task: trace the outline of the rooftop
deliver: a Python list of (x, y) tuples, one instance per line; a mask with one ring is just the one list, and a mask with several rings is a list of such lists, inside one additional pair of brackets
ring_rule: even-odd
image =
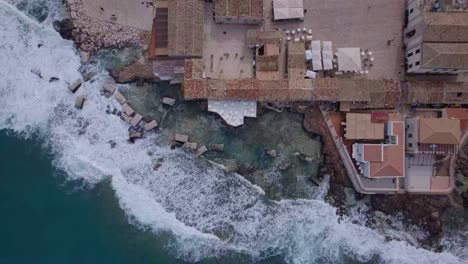
[(457, 145), (460, 143), (461, 133), (460, 124), (460, 120), (456, 119), (438, 118), (420, 118), (419, 121), (419, 142), (423, 144), (438, 144)]
[(371, 121), (371, 113), (346, 113), (346, 126), (345, 139), (359, 139), (380, 140), (384, 139), (384, 123), (375, 123)]
[(424, 19), (427, 26), (424, 32), (423, 39), (424, 42), (468, 42), (468, 14), (465, 12), (424, 12)]
[(404, 123), (401, 121), (391, 121), (386, 124), (389, 126), (389, 136), (396, 136), (396, 142), (389, 144), (354, 144), (363, 146), (363, 158), (364, 166), (368, 166), (368, 171), (364, 170), (364, 175), (372, 178), (387, 177), (401, 177), (405, 176), (405, 170), (404, 166), (405, 162), (404, 147), (405, 146), (404, 139)]
[[(468, 42), (464, 43), (438, 43), (424, 43), (422, 49), (422, 68), (428, 68), (432, 69), (439, 68), (451, 68), (463, 70), (468, 70)], [(468, 27), (466, 30), (468, 31)]]
[(263, 18), (263, 0), (214, 0), (214, 10), (215, 16), (236, 17), (252, 17)]
[(203, 48), (203, 33), (204, 10), (204, 6), (205, 2), (202, 0), (172, 0), (167, 1), (168, 9), (168, 40), (169, 56), (184, 56), (201, 57)]
[(408, 81), (405, 83), (406, 99), (406, 103), (409, 104), (468, 104), (468, 83), (460, 82), (429, 81)]

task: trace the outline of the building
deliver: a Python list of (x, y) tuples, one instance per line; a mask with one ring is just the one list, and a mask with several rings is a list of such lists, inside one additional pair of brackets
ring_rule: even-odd
[(249, 24), (263, 24), (263, 0), (214, 0), (214, 18), (217, 23)]
[(405, 177), (405, 157), (404, 153), (405, 139), (405, 129), (404, 122), (400, 121), (388, 121), (385, 125), (385, 139), (383, 143), (374, 144), (362, 143), (357, 143), (353, 144), (352, 157), (357, 161), (358, 171), (362, 176), (369, 178), (386, 178)]
[(183, 78), (184, 68), (184, 60), (187, 58), (202, 58), (203, 44), (204, 0), (156, 0), (156, 13), (153, 24), (150, 53), (150, 58), (154, 59), (153, 66), (153, 73), (162, 80), (169, 80), (173, 82), (181, 82)]
[(462, 131), (462, 133), (465, 133), (468, 129), (468, 109), (466, 108), (446, 108), (442, 110), (442, 117), (450, 119), (456, 119), (460, 120), (460, 127)]
[(406, 143), (407, 141), (406, 149), (408, 153), (416, 154), (418, 153), (446, 155), (458, 153), (458, 150), (462, 134), (460, 124), (460, 120), (456, 119), (442, 118), (410, 118), (406, 120)]
[(428, 105), (428, 106), (453, 104), (454, 105), (464, 105), (468, 104), (468, 83), (464, 82), (454, 82), (432, 81), (408, 81), (404, 83), (403, 88), (406, 93), (406, 103), (412, 105)]
[(347, 139), (351, 139), (382, 140), (384, 139), (384, 122), (375, 122), (372, 117), (372, 114), (368, 113), (346, 113), (346, 128), (344, 136)]
[(446, 12), (442, 10), (435, 12), (429, 11), (423, 0), (409, 0), (407, 10), (407, 26), (404, 32), (404, 42), (406, 46), (407, 73), (455, 74), (468, 72), (468, 12)]

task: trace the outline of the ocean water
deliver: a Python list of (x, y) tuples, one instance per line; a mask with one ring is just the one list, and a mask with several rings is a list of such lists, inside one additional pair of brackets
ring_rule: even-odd
[[(100, 96), (99, 87), (108, 76), (104, 70), (100, 71), (94, 82), (85, 84), (77, 93), (86, 95), (88, 99), (83, 110), (78, 111), (73, 108), (75, 96), (68, 92), (67, 85), (79, 77), (79, 56), (72, 42), (64, 40), (52, 29), (49, 16), (41, 22), (6, 2), (0, 0), (0, 121), (2, 151), (1, 169), (2, 224), (0, 262), (8, 263), (53, 262), (96, 262), (100, 261), (128, 263), (136, 262), (151, 263), (203, 262), (244, 263), (259, 262), (278, 263), (462, 263), (467, 260), (455, 252), (465, 252), (466, 244), (455, 245), (457, 250), (435, 253), (403, 240), (392, 240), (362, 224), (363, 215), (340, 219), (336, 214), (336, 210), (322, 199), (328, 190), (326, 184), (317, 190), (317, 195), (312, 199), (285, 199), (274, 201), (267, 198), (262, 189), (236, 174), (227, 174), (179, 150), (173, 150), (161, 140), (159, 134), (152, 134), (134, 144), (127, 143), (127, 126), (116, 116), (106, 114), (107, 106), (120, 107), (114, 100)], [(51, 14), (60, 15), (58, 1), (47, 2)], [(157, 171), (152, 170), (155, 160), (162, 165)], [(50, 77), (59, 77), (59, 82), (49, 82)], [(113, 149), (110, 145), (111, 140), (117, 144)]]

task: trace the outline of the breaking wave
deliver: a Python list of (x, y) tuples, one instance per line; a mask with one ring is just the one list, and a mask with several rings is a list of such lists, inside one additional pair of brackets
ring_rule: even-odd
[[(0, 129), (12, 131), (24, 138), (38, 133), (55, 155), (55, 166), (67, 172), (69, 178), (83, 180), (91, 186), (109, 178), (121, 207), (129, 217), (129, 221), (144, 228), (149, 228), (155, 232), (169, 232), (173, 238), (166, 246), (174, 255), (188, 261), (196, 261), (212, 257), (218, 257), (231, 253), (245, 254), (256, 260), (280, 255), (287, 263), (334, 263), (348, 261), (394, 263), (462, 263), (461, 259), (449, 253), (437, 253), (414, 247), (403, 241), (389, 241), (375, 231), (346, 219), (339, 220), (335, 209), (321, 199), (272, 201), (267, 199), (261, 190), (236, 174), (227, 174), (179, 150), (172, 150), (162, 142), (157, 134), (152, 134), (134, 144), (127, 143), (127, 127), (119, 117), (105, 113), (108, 107), (120, 107), (117, 103), (100, 95), (99, 88), (108, 76), (103, 70), (94, 78), (94, 82), (88, 82), (76, 93), (86, 95), (85, 107), (79, 111), (73, 107), (75, 97), (67, 89), (68, 84), (81, 77), (79, 72), (80, 60), (72, 42), (64, 40), (51, 28), (50, 23), (40, 24), (6, 2), (0, 1), (0, 99)], [(155, 161), (162, 164), (156, 172), (153, 168)], [(48, 82), (53, 77), (59, 81)], [(116, 142), (113, 148), (109, 142)]]

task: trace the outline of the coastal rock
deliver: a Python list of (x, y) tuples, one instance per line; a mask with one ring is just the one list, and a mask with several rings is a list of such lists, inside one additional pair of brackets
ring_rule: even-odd
[(441, 219), (445, 212), (450, 206), (450, 200), (448, 196), (435, 196), (421, 195), (399, 194), (395, 194), (393, 195), (371, 195), (370, 198), (372, 209), (381, 211), (389, 215), (394, 215), (398, 213), (402, 213), (413, 223), (420, 225), (432, 235), (439, 235), (443, 230), (443, 223)]
[(276, 150), (267, 150), (265, 153), (269, 156), (273, 158), (274, 158), (278, 155), (277, 154)]
[(307, 132), (311, 134), (311, 137), (316, 138), (319, 134), (323, 145), (324, 165), (331, 174), (331, 178), (330, 179), (332, 183), (330, 190), (332, 192), (338, 189), (334, 189), (333, 186), (338, 184), (347, 187), (352, 187), (351, 181), (350, 181), (346, 170), (343, 164), (340, 156), (338, 151), (328, 130), (327, 126), (319, 109), (318, 105), (314, 105), (306, 110), (305, 110), (303, 123), (303, 127)]
[(62, 38), (69, 40), (71, 40), (73, 37), (72, 33), (75, 28), (74, 24), (72, 20), (67, 18), (68, 19), (58, 20), (53, 22), (54, 29), (60, 34)]
[(86, 15), (82, 1), (73, 1), (73, 10), (70, 14), (72, 18), (64, 21), (59, 21), (53, 24), (65, 39), (73, 39), (77, 46), (84, 51), (95, 51), (102, 48), (121, 48), (125, 46), (140, 44), (140, 35), (142, 31), (137, 29), (109, 22), (92, 18)]
[(290, 161), (288, 160), (285, 160), (281, 161), (278, 165), (278, 169), (281, 171), (285, 171), (289, 169), (292, 165)]
[(137, 62), (126, 67), (110, 70), (110, 74), (114, 79), (118, 83), (127, 83), (137, 81), (151, 82), (155, 82), (160, 79), (154, 75), (151, 63), (141, 64)]

